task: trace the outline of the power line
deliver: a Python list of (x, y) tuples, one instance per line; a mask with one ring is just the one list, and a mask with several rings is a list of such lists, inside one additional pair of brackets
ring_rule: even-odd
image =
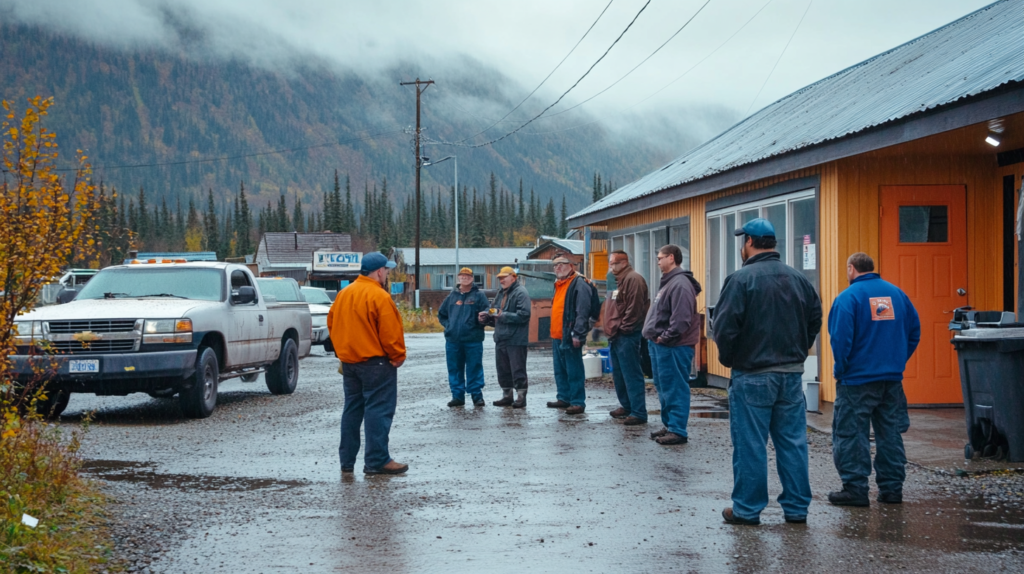
[(607, 87), (588, 98), (564, 110), (548, 115), (546, 119), (568, 112), (590, 101), (604, 93), (616, 85), (632, 73), (656, 54), (688, 26), (712, 0), (707, 0), (685, 23), (662, 44), (643, 60), (621, 77)]
[(614, 0), (610, 0), (595, 20), (580, 39), (566, 55), (551, 71), (527, 96), (501, 118), (475, 134), (458, 141), (462, 143), (484, 133), (488, 130), (504, 120), (517, 110), (544, 85), (544, 84), (559, 68), (569, 57), (582, 42), (596, 25), (611, 5)]
[[(775, 0), (768, 0), (764, 5), (747, 20), (744, 24), (706, 56), (693, 65), (680, 75), (666, 84), (661, 88), (639, 101), (619, 111), (625, 112), (649, 100), (680, 80), (710, 58), (733, 39), (755, 19), (768, 6)], [(599, 118), (584, 123), (564, 128), (556, 129), (540, 132), (522, 132), (528, 135), (542, 135), (569, 131), (604, 121)]]
[[(173, 166), (207, 163), (219, 161), (242, 159), (287, 153), (341, 145), (374, 139), (381, 136), (402, 133), (402, 129), (384, 131), (358, 138), (291, 148), (285, 148), (253, 153), (227, 156), (222, 156), (170, 162), (160, 162), (141, 164), (127, 164), (113, 165), (91, 166), (93, 172), (100, 170), (128, 169)], [(80, 168), (59, 168), (52, 170), (58, 172), (77, 172)]]
[(809, 3), (797, 25), (775, 63), (758, 92), (757, 94), (744, 114), (744, 118), (748, 116), (750, 111), (753, 107), (784, 55), (800, 27), (810, 8), (813, 4), (815, 0), (811, 0)]
[(516, 133), (540, 117), (549, 110), (556, 105), (582, 81), (607, 55), (629, 30), (639, 17), (649, 5), (651, 0), (648, 0), (637, 13), (626, 27), (607, 49), (587, 70), (578, 80), (557, 99), (538, 114), (515, 129), (495, 139), (479, 144), (467, 144), (460, 142), (449, 142), (430, 138), (426, 138), (432, 143), (444, 145), (473, 148), (486, 147), (504, 139)]

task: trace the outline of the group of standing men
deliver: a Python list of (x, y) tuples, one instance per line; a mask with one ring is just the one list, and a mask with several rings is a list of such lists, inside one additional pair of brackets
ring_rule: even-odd
[[(742, 267), (726, 278), (714, 313), (713, 332), (721, 363), (732, 370), (729, 392), (734, 485), (731, 506), (721, 513), (729, 524), (756, 525), (768, 502), (767, 440), (773, 440), (782, 492), (778, 499), (788, 523), (805, 523), (811, 498), (804, 394), (801, 389), (804, 364), (822, 325), (822, 305), (813, 285), (804, 275), (782, 261), (772, 223), (758, 217), (734, 232), (742, 238)], [(920, 339), (920, 320), (908, 297), (898, 288), (880, 278), (869, 255), (857, 252), (848, 259), (847, 274), (851, 286), (835, 299), (828, 319), (837, 388), (833, 425), (833, 458), (844, 488), (827, 496), (837, 506), (867, 506), (871, 459), (869, 433), (874, 427), (877, 449), (874, 462), (880, 502), (901, 503), (906, 461), (901, 434), (910, 426), (902, 383), (903, 372)], [(602, 308), (604, 328), (610, 343), (615, 388), (620, 406), (609, 414), (631, 426), (647, 423), (645, 382), (641, 367), (641, 345), (647, 344), (664, 428), (650, 434), (661, 445), (687, 444), (690, 391), (688, 380), (701, 332), (696, 300), (702, 286), (682, 267), (682, 250), (674, 244), (659, 248), (657, 259), (662, 274), (655, 299), (651, 303), (645, 279), (631, 267), (626, 252), (612, 251), (609, 264), (616, 283)], [(360, 445), (359, 428), (365, 421), (366, 447), (364, 473), (399, 474), (409, 469), (388, 455), (388, 435), (397, 402), (397, 370), (406, 359), (400, 314), (384, 286), (393, 263), (377, 252), (364, 256), (360, 278), (337, 296), (328, 317), (332, 340), (343, 367), (345, 400), (339, 450), (342, 472), (352, 472)], [(531, 301), (515, 270), (505, 266), (498, 275), (501, 288), (490, 303), (474, 284), (472, 270), (461, 268), (457, 288), (446, 298), (438, 313), (444, 327), (452, 407), (464, 405), (467, 392), (476, 406), (484, 406), (482, 352), (485, 325), (493, 326), (498, 378), (503, 395), (493, 405), (525, 408), (528, 384), (526, 364)], [(595, 288), (565, 257), (553, 260), (556, 278), (550, 330), (557, 397), (546, 406), (579, 415), (586, 410), (582, 348), (593, 323)]]

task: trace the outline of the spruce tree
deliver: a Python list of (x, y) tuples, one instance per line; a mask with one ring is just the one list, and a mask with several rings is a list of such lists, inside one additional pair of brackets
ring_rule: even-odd
[(568, 225), (566, 220), (568, 216), (567, 205), (565, 196), (563, 193), (562, 199), (560, 217), (558, 224), (558, 237), (563, 238), (568, 234)]
[(470, 247), (486, 247), (486, 206), (484, 201), (478, 201), (478, 195), (475, 186), (473, 189), (471, 219), (472, 227), (471, 225)]
[(543, 227), (544, 229), (542, 235), (546, 235), (551, 236), (557, 234), (558, 229), (558, 225), (556, 220), (555, 209), (553, 198), (550, 198), (544, 213)]
[(208, 203), (207, 210), (204, 216), (204, 225), (205, 251), (212, 251), (217, 253), (217, 259), (220, 260), (220, 255), (221, 247), (219, 243), (220, 230), (218, 225), (214, 199), (212, 193), (212, 188), (208, 188)]
[(137, 230), (142, 243), (147, 245), (148, 250), (148, 243), (151, 237), (151, 232), (150, 217), (146, 200), (144, 188), (140, 187), (138, 210)]
[(306, 220), (303, 212), (301, 199), (297, 195), (296, 198), (292, 219), (293, 227), (296, 232), (303, 233), (306, 231), (305, 226)]
[(254, 251), (252, 232), (252, 215), (246, 197), (244, 186), (244, 182), (240, 181), (239, 198), (239, 214), (240, 218), (236, 226), (239, 236), (239, 253), (244, 256), (249, 254)]
[(340, 232), (354, 233), (356, 225), (355, 222), (355, 212), (352, 200), (350, 175), (346, 175), (345, 197), (345, 201), (343, 210), (342, 227), (339, 231)]

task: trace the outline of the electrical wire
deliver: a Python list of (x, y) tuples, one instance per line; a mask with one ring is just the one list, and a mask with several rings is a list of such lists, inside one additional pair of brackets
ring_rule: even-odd
[[(661, 88), (639, 101), (619, 111), (625, 112), (649, 100), (680, 80), (710, 58), (733, 39), (744, 29), (766, 8), (775, 0), (768, 0), (764, 5), (748, 19), (745, 23), (707, 55), (674, 79), (667, 83)], [(568, 127), (539, 132), (522, 132), (526, 135), (542, 135), (569, 131), (604, 121), (603, 119), (599, 118), (583, 123)]]
[(688, 20), (661, 45), (634, 67), (607, 87), (588, 98), (568, 108), (548, 115), (545, 119), (557, 116), (572, 110), (590, 101), (606, 92), (623, 80), (655, 55), (680, 33), (692, 22), (712, 0), (707, 0)]
[(528, 99), (534, 95), (571, 55), (593, 29), (615, 0), (610, 0), (594, 21), (579, 40), (566, 55), (537, 86), (521, 101), (501, 118), (475, 134), (458, 141), (461, 143), (476, 137), (482, 134), (507, 118), (522, 106)]
[(460, 142), (451, 142), (440, 140), (430, 140), (432, 143), (451, 146), (474, 148), (478, 148), (488, 146), (503, 140), (519, 131), (540, 117), (560, 102), (567, 95), (602, 61), (633, 25), (644, 11), (650, 4), (651, 0), (647, 0), (631, 21), (600, 57), (586, 70), (581, 77), (551, 104), (545, 108), (538, 114), (513, 130), (499, 137), (483, 143), (477, 144), (467, 144)]
[(743, 117), (747, 117), (750, 111), (753, 107), (783, 57), (792, 41), (799, 29), (810, 8), (813, 4), (815, 0), (810, 0), (807, 7), (797, 25), (775, 63), (755, 97), (746, 111)]
[[(130, 169), (160, 167), (207, 163), (219, 161), (242, 159), (295, 152), (313, 149), (343, 145), (365, 141), (392, 134), (403, 133), (404, 130), (399, 129), (380, 132), (363, 137), (298, 147), (277, 149), (254, 153), (175, 161), (171, 162), (160, 162), (141, 164), (128, 164), (91, 166), (91, 171), (123, 169)], [(54, 172), (78, 172), (80, 168), (56, 168)]]

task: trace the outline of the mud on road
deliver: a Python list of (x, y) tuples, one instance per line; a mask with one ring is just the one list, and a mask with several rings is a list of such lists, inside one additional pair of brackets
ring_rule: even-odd
[[(184, 420), (174, 398), (74, 396), (60, 424), (75, 426), (85, 412), (94, 411), (94, 421), (82, 444), (87, 471), (112, 497), (117, 551), (132, 572), (623, 572), (674, 571), (697, 572), (825, 572), (848, 571), (992, 572), (1024, 570), (1024, 517), (1013, 489), (1024, 489), (1014, 477), (990, 477), (968, 485), (1001, 484), (1008, 497), (983, 497), (976, 488), (918, 467), (909, 467), (904, 505), (845, 510), (828, 505), (825, 494), (838, 486), (827, 435), (811, 432), (811, 474), (814, 497), (806, 526), (785, 524), (780, 507), (772, 501), (757, 528), (723, 525), (719, 512), (729, 504), (732, 481), (727, 404), (710, 393), (695, 396), (689, 444), (663, 448), (647, 438), (660, 424), (628, 428), (606, 414), (618, 405), (607, 383), (587, 386), (587, 414), (572, 417), (543, 406), (555, 397), (549, 353), (530, 352), (528, 408), (514, 411), (489, 405), (498, 395), (490, 341), (485, 343), (487, 407), (450, 408), (441, 335), (409, 335), (409, 361), (399, 370), (399, 404), (391, 436), (391, 455), (412, 467), (405, 476), (341, 475), (337, 458), (338, 430), (343, 398), (336, 359), (319, 354), (302, 361), (298, 390), (291, 396), (271, 396), (262, 383), (224, 382), (215, 414), (206, 420)], [(781, 491), (772, 469), (770, 484), (773, 499)], [(648, 394), (648, 410), (659, 409), (654, 392)]]

